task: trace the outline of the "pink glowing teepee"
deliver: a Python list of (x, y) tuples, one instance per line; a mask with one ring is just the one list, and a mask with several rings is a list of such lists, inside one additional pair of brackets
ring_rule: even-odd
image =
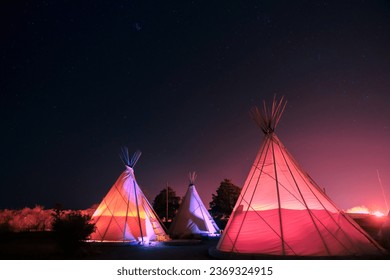
[(383, 250), (376, 242), (353, 221), (342, 212), (299, 165), (277, 137), (274, 131), (286, 106), (283, 97), (278, 103), (275, 99), (270, 109), (264, 104), (263, 112), (256, 108), (252, 111), (254, 118), (264, 133), (265, 137), (254, 163), (250, 171), (225, 230), (217, 246), (218, 251), (242, 254), (258, 254), (304, 256), (343, 256), (381, 254)]
[(165, 240), (167, 236), (164, 229), (152, 207), (138, 185), (135, 178), (133, 168), (142, 153), (136, 152), (130, 161), (127, 150), (123, 148), (122, 159), (127, 169), (122, 173), (93, 214), (93, 218), (96, 223), (96, 231), (91, 236), (91, 240), (102, 241), (118, 241), (127, 242), (136, 241), (142, 243), (155, 240)]

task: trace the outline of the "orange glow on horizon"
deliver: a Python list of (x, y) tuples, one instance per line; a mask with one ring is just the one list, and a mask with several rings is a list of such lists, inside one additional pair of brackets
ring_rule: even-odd
[(367, 214), (372, 215), (377, 217), (381, 217), (385, 216), (384, 212), (380, 210), (370, 210), (365, 206), (356, 206), (354, 207), (347, 210), (346, 209), (346, 213), (363, 214)]
[(352, 208), (351, 208), (345, 211), (348, 213), (365, 214), (370, 214), (370, 212), (368, 208), (364, 206), (356, 206)]

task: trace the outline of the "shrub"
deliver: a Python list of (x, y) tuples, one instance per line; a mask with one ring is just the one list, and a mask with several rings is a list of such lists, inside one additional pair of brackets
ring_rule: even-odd
[(79, 211), (72, 211), (66, 214), (65, 214), (60, 210), (55, 210), (54, 215), (54, 219), (52, 225), (52, 229), (59, 246), (66, 251), (70, 251), (75, 249), (80, 246), (82, 242), (88, 239), (91, 234), (95, 231), (95, 226), (90, 215), (83, 214)]

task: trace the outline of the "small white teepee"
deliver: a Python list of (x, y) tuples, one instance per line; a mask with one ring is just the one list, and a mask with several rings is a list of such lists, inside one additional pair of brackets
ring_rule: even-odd
[(286, 105), (282, 98), (278, 103), (275, 99), (270, 109), (264, 104), (263, 112), (256, 108), (252, 112), (257, 123), (266, 135), (251, 169), (223, 234), (217, 246), (217, 250), (224, 252), (243, 254), (258, 254), (292, 256), (344, 256), (381, 254), (383, 250), (373, 239), (331, 201), (331, 200), (300, 166), (283, 145), (274, 132)]
[(123, 148), (121, 157), (127, 169), (122, 173), (93, 214), (93, 219), (96, 224), (96, 230), (91, 236), (91, 240), (99, 241), (124, 242), (130, 242), (135, 241), (143, 244), (149, 241), (160, 241), (165, 240), (167, 236), (164, 229), (152, 207), (139, 187), (135, 178), (133, 169), (141, 154), (139, 151), (134, 154), (131, 160), (129, 158), (127, 148)]
[(194, 183), (196, 176), (195, 172), (189, 174), (189, 186), (177, 213), (170, 227), (169, 233), (172, 238), (178, 238), (178, 239), (199, 237), (204, 236), (219, 236), (220, 230), (202, 202), (196, 190)]

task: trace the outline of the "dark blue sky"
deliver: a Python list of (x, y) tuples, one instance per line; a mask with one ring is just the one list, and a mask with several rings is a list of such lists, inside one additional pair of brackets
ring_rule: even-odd
[(168, 182), (182, 196), (187, 188), (187, 173), (195, 169), (198, 173), (197, 188), (206, 205), (222, 179), (229, 178), (238, 185), (242, 185), (258, 150), (262, 137), (261, 131), (248, 116), (250, 108), (275, 96), (286, 96), (288, 105), (277, 132), (284, 144), (301, 164), (341, 208), (363, 205), (383, 208), (384, 204), (376, 173), (378, 168), (390, 201), (390, 1), (226, 1), (139, 1), (58, 1), (8, 1), (0, 4), (0, 100), (1, 128), (0, 208), (17, 208), (41, 204), (49, 208), (59, 201), (67, 208), (86, 208), (99, 202), (124, 169), (118, 156), (121, 145), (127, 145), (130, 151), (141, 150), (143, 154), (135, 168), (138, 182), (151, 200)]

